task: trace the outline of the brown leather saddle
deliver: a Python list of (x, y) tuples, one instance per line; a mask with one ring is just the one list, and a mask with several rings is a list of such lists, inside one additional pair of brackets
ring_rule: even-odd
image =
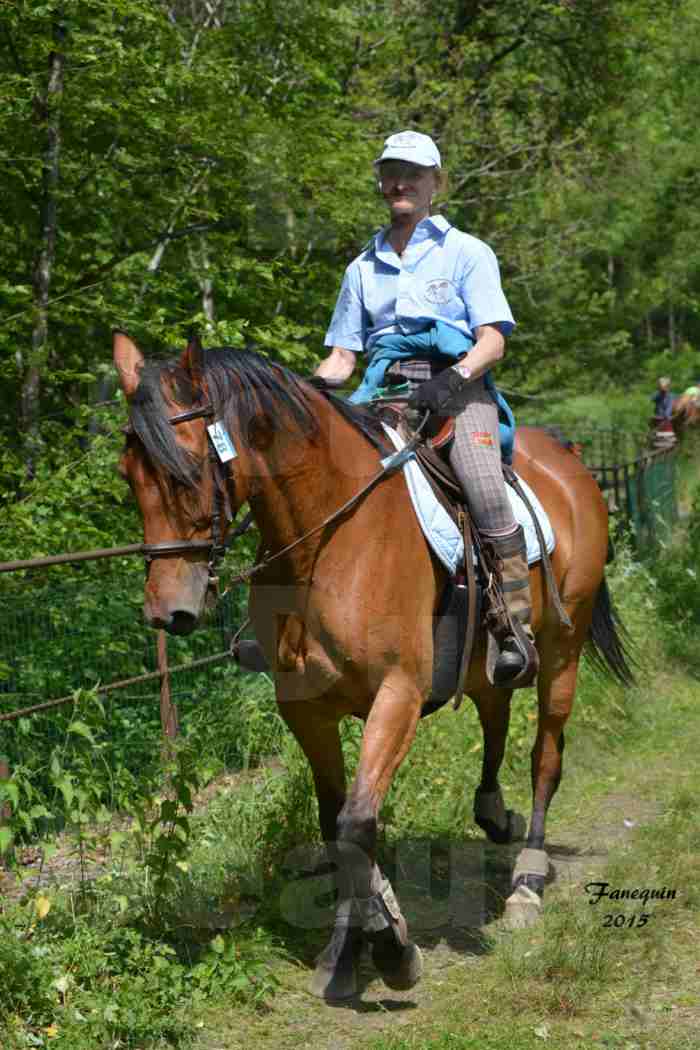
[[(415, 449), (416, 459), (436, 498), (453, 520), (463, 535), (465, 555), (464, 564), (467, 607), (464, 639), (454, 695), (456, 709), (461, 704), (464, 683), (471, 658), (478, 628), (482, 626), (491, 633), (495, 633), (496, 626), (510, 620), (502, 589), (498, 563), (491, 545), (482, 538), (468, 510), (462, 488), (450, 465), (447, 454), (455, 432), (455, 418), (432, 415), (423, 429), (424, 440)], [(540, 522), (516, 474), (509, 465), (503, 464), (504, 479), (517, 493), (530, 513), (539, 544), (548, 598), (563, 624), (571, 628), (569, 617), (562, 606)], [(419, 414), (413, 413), (402, 404), (388, 400), (374, 404), (373, 410), (377, 416), (407, 441), (412, 435), (412, 428), (418, 425)], [(443, 609), (453, 604), (444, 594), (441, 605)], [(443, 702), (428, 705), (433, 710)], [(474, 550), (474, 559), (467, 553)]]

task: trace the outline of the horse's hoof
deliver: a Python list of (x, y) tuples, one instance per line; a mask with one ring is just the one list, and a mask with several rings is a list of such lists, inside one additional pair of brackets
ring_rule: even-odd
[(232, 650), (234, 659), (243, 670), (260, 673), (270, 671), (269, 664), (258, 641), (254, 639), (245, 639), (238, 642)]
[(541, 896), (523, 884), (520, 884), (506, 901), (504, 917), (505, 924), (508, 929), (526, 928), (535, 924), (540, 918), (542, 906)]
[(527, 823), (522, 814), (512, 810), (506, 810), (506, 824), (503, 828), (488, 818), (477, 819), (476, 823), (485, 833), (490, 841), (500, 845), (508, 844), (522, 840), (526, 837)]
[(423, 959), (419, 947), (412, 942), (408, 942), (403, 948), (397, 961), (396, 951), (386, 952), (381, 945), (374, 945), (372, 952), (372, 960), (384, 983), (392, 990), (401, 991), (409, 990), (415, 986), (421, 977), (423, 969)]
[(315, 996), (330, 1002), (347, 1000), (356, 996), (358, 986), (356, 965), (352, 965), (348, 967), (328, 969), (319, 963), (316, 967), (310, 983), (310, 992)]
[(486, 792), (477, 787), (474, 800), (474, 820), (491, 841), (497, 844), (506, 844), (521, 840), (525, 837), (526, 829), (526, 821), (522, 815), (512, 810), (505, 810), (502, 794), (500, 788), (492, 792)]
[(340, 1001), (354, 997), (357, 993), (358, 983), (357, 976), (359, 960), (362, 952), (363, 938), (360, 929), (340, 925), (335, 927), (331, 940), (316, 961), (316, 967), (310, 983), (310, 990), (312, 994), (327, 1001)]
[(507, 810), (508, 824), (508, 829), (509, 837), (507, 841), (511, 843), (525, 839), (527, 830), (527, 822), (524, 816), (517, 811)]

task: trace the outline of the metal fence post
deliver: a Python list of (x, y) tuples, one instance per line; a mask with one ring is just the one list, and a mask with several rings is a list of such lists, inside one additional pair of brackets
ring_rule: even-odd
[[(0, 804), (0, 829), (9, 821), (11, 815), (11, 806), (9, 800), (4, 803)], [(10, 779), (10, 771), (9, 762), (6, 756), (0, 754), (0, 781)], [(11, 853), (11, 847), (5, 851), (0, 850), (0, 870), (9, 866), (9, 860)]]
[(161, 723), (164, 740), (163, 745), (163, 751), (164, 759), (169, 759), (172, 754), (172, 743), (178, 735), (178, 714), (177, 707), (171, 700), (167, 647), (167, 636), (165, 630), (161, 629), (157, 631), (157, 653), (158, 669), (160, 676), (160, 707)]

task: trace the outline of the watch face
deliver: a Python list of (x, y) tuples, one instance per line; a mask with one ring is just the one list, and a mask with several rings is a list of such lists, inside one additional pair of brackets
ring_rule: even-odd
[(452, 282), (447, 279), (440, 278), (426, 282), (424, 294), (426, 300), (436, 305), (445, 305), (451, 301), (456, 295), (456, 289)]

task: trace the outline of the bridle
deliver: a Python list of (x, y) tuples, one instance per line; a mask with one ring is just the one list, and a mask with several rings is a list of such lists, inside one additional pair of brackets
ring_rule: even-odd
[[(207, 430), (208, 458), (212, 468), (214, 491), (211, 519), (211, 535), (210, 539), (176, 540), (142, 545), (142, 551), (148, 567), (155, 558), (165, 557), (191, 551), (208, 551), (209, 556), (207, 565), (210, 585), (216, 586), (218, 580), (216, 573), (217, 566), (232, 542), (248, 528), (253, 521), (250, 512), (229, 536), (224, 539), (224, 517), (227, 525), (232, 519), (231, 506), (226, 488), (227, 476), (221, 476), (220, 463), (211, 436)], [(214, 405), (208, 404), (179, 413), (169, 417), (168, 421), (172, 426), (202, 418), (212, 418), (215, 414)]]
[[(224, 516), (227, 524), (233, 519), (230, 502), (226, 488), (227, 474), (221, 475), (219, 458), (210, 433), (207, 429), (209, 451), (208, 456), (212, 469), (214, 484), (214, 494), (211, 518), (211, 538), (206, 540), (176, 540), (142, 545), (141, 549), (148, 567), (154, 559), (196, 550), (209, 552), (208, 564), (209, 584), (216, 589), (218, 581), (215, 569), (231, 544), (251, 526), (253, 519), (252, 512), (248, 513), (234, 530), (224, 539)], [(232, 579), (229, 584), (244, 582), (276, 560), (348, 512), (380, 481), (402, 467), (413, 454), (429, 416), (426, 411), (420, 424), (404, 448), (381, 460), (381, 470), (354, 495), (321, 522), (282, 549), (272, 554), (266, 552), (260, 562), (243, 570)], [(208, 403), (199, 407), (187, 410), (169, 417), (168, 422), (173, 426), (201, 418), (211, 418), (216, 415), (214, 405)]]

